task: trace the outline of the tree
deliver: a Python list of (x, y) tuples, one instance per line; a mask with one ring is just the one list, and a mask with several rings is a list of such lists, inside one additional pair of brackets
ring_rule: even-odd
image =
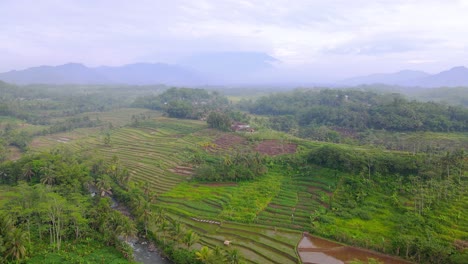
[(174, 241), (179, 242), (180, 242), (182, 237), (184, 233), (183, 227), (180, 223), (180, 222), (173, 219), (170, 222), (169, 230), (171, 235), (172, 235)]
[(7, 237), (6, 246), (6, 257), (14, 260), (18, 262), (22, 259), (27, 256), (26, 246), (28, 239), (27, 233), (18, 228), (14, 228), (10, 233), (11, 234)]
[(234, 249), (229, 249), (225, 251), (225, 258), (228, 264), (239, 264), (241, 261), (242, 257), (238, 249), (232, 248)]
[(50, 186), (54, 185), (56, 182), (56, 174), (52, 165), (50, 164), (49, 164), (44, 167), (41, 168), (43, 174), (40, 181), (43, 184)]
[(105, 196), (107, 194), (112, 194), (112, 188), (110, 184), (110, 180), (108, 178), (102, 177), (98, 179), (96, 183), (96, 188), (97, 188), (99, 192), (101, 197)]
[(111, 141), (111, 137), (110, 133), (106, 133), (105, 137), (104, 138), (104, 145), (109, 146), (110, 146)]
[(187, 249), (190, 249), (191, 246), (197, 242), (198, 242), (199, 238), (199, 236), (192, 230), (188, 230), (185, 234), (183, 241), (186, 246), (187, 246)]
[(116, 234), (124, 236), (126, 242), (128, 241), (128, 237), (135, 235), (137, 232), (137, 230), (134, 223), (127, 217), (123, 215), (119, 215), (121, 216), (117, 219), (116, 225), (117, 225), (115, 230)]
[(209, 127), (219, 129), (224, 131), (228, 131), (230, 129), (231, 125), (231, 121), (229, 117), (224, 113), (213, 111), (208, 115), (207, 119), (207, 123)]
[(196, 255), (196, 259), (201, 261), (202, 263), (209, 264), (213, 263), (214, 264), (214, 255), (213, 250), (212, 250), (206, 246), (203, 246), (200, 250), (195, 253)]

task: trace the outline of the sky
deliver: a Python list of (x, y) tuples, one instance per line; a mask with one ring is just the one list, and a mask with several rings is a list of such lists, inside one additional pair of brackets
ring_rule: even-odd
[(175, 64), (192, 55), (214, 52), (258, 52), (267, 54), (277, 59), (273, 65), (287, 77), (326, 81), (374, 73), (394, 72), (405, 69), (419, 70), (434, 73), (456, 66), (468, 65), (468, 0), (393, 0), (389, 1), (379, 0), (231, 0), (75, 0), (0, 0), (0, 72), (42, 65), (58, 65), (70, 62), (78, 62), (90, 66), (108, 65), (115, 66), (138, 62), (159, 62)]

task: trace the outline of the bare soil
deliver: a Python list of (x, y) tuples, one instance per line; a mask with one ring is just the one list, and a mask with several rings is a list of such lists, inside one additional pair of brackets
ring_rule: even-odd
[(237, 147), (240, 145), (244, 144), (246, 141), (246, 139), (240, 136), (239, 136), (232, 134), (225, 134), (213, 141), (215, 145), (214, 147), (210, 148), (210, 151), (222, 150), (226, 150)]
[(296, 152), (297, 146), (296, 144), (288, 143), (284, 143), (278, 140), (265, 140), (258, 144), (255, 148), (255, 150), (262, 154), (273, 156), (284, 154), (292, 154)]
[(363, 261), (367, 261), (368, 258), (374, 258), (384, 263), (395, 264), (404, 264), (409, 262), (394, 257), (357, 247), (347, 246), (324, 239), (306, 234), (305, 233), (298, 245), (298, 252), (303, 264), (313, 263), (334, 264), (340, 264), (349, 263), (350, 260), (357, 259)]

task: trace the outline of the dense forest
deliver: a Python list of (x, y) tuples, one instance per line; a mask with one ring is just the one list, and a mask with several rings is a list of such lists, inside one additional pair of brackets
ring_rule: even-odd
[(154, 96), (149, 96), (137, 98), (133, 104), (134, 107), (142, 107), (166, 112), (169, 117), (195, 119), (199, 119), (207, 116), (210, 111), (220, 110), (225, 109), (228, 105), (228, 100), (218, 92), (212, 91), (212, 92), (202, 89), (176, 88), (171, 88), (161, 94)]
[(439, 131), (443, 132), (458, 131), (463, 132), (468, 130), (468, 112), (465, 108), (428, 102), (409, 101), (399, 94), (379, 94), (367, 91), (343, 90), (297, 90), (287, 93), (280, 93), (262, 97), (255, 101), (245, 101), (240, 103), (242, 107), (254, 114), (274, 116), (271, 120), (272, 127), (287, 132), (299, 127), (299, 133), (307, 136), (307, 129), (323, 126), (334, 127), (362, 131), (368, 129), (373, 129), (393, 131)]

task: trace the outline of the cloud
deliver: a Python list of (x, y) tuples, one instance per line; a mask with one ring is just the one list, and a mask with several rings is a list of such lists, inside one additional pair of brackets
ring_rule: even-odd
[(412, 64), (421, 64), (432, 63), (437, 62), (437, 60), (431, 59), (414, 59), (406, 61), (407, 63)]
[[(38, 1), (16, 0), (1, 0), (0, 5), (0, 71), (43, 64), (57, 64), (76, 61), (91, 65), (115, 65), (145, 60), (175, 62), (180, 58), (199, 53), (238, 51), (264, 52), (281, 60), (281, 67), (306, 67), (315, 71), (319, 66), (331, 63), (349, 65), (357, 61), (368, 71), (374, 71), (376, 67), (403, 67), (416, 58), (433, 58), (440, 66), (449, 64), (460, 65), (468, 62), (463, 60), (468, 42), (468, 6), (466, 1), (406, 0), (351, 1), (345, 0), (315, 1), (301, 0), (294, 1), (280, 0), (175, 0), (171, 1), (155, 0), (104, 0), (100, 1), (84, 0), (44, 0)], [(419, 63), (423, 66), (429, 63)]]

